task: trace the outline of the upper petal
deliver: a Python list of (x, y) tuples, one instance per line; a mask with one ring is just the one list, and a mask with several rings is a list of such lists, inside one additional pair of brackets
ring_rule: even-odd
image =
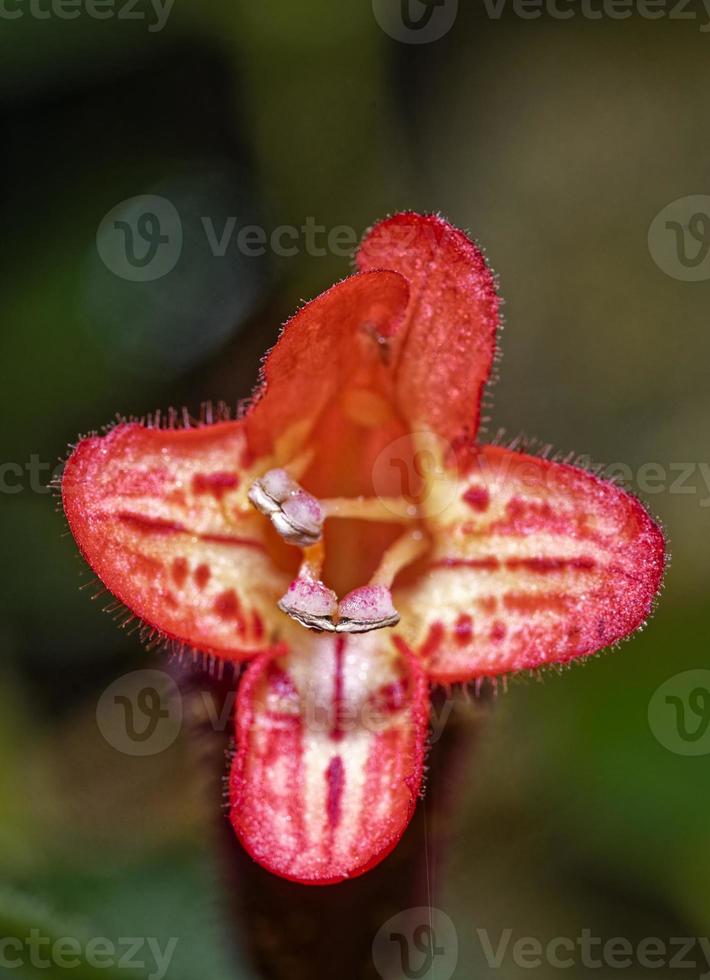
[(406, 319), (394, 341), (394, 364), (397, 397), (403, 412), (413, 425), (429, 427), (445, 440), (455, 442), (461, 438), (472, 440), (478, 429), (482, 392), (490, 374), (496, 348), (496, 332), (499, 322), (499, 303), (494, 278), (481, 252), (465, 234), (437, 216), (409, 212), (396, 215), (375, 225), (364, 239), (357, 255), (357, 265), (360, 270), (391, 269), (403, 274), (409, 284), (410, 296)]
[(286, 323), (277, 343), (265, 356), (260, 387), (246, 419), (250, 447), (257, 457), (272, 452), (278, 441), (287, 443), (277, 456), (293, 455), (328, 406), (335, 401), (356, 400), (359, 393), (388, 396), (388, 374), (382, 355), (382, 346), (402, 322), (409, 294), (407, 282), (395, 272), (371, 272), (350, 276), (306, 304)]
[(265, 868), (284, 877), (309, 884), (328, 884), (361, 874), (382, 860), (397, 843), (411, 818), (420, 789), (427, 727), (427, 680), (420, 664), (407, 653), (399, 653), (385, 634), (327, 637), (301, 631), (291, 652), (284, 655), (264, 654), (251, 663), (240, 684), (237, 707), (237, 748), (230, 781), (231, 821), (246, 850)]
[(428, 518), (434, 544), (427, 566), (414, 583), (396, 590), (395, 603), (401, 614), (401, 632), (410, 647), (420, 654), (433, 681), (453, 682), (562, 662), (600, 650), (624, 637), (641, 625), (649, 614), (664, 571), (665, 547), (662, 532), (635, 497), (581, 469), (492, 446), (479, 447), (466, 476), (448, 473), (450, 483), (442, 509)]
[(240, 658), (268, 648), (276, 600), (289, 580), (278, 571), (267, 551), (265, 537), (266, 524), (246, 501), (248, 482), (244, 472), (246, 438), (242, 422), (226, 422), (187, 430), (164, 430), (131, 423), (118, 426), (104, 436), (82, 439), (66, 464), (62, 482), (63, 503), (71, 530), (85, 559), (107, 588), (139, 618), (165, 636), (218, 656)]

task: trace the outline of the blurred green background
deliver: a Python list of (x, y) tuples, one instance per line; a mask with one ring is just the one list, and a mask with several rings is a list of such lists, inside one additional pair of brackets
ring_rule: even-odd
[[(143, 19), (49, 18), (0, 16), (4, 260), (0, 266), (3, 451), (3, 566), (0, 610), (0, 936), (25, 935), (33, 926), (51, 935), (180, 937), (167, 976), (172, 980), (225, 980), (253, 975), (244, 946), (233, 939), (216, 850), (218, 791), (213, 747), (184, 731), (165, 753), (143, 758), (128, 757), (107, 743), (96, 724), (96, 701), (108, 685), (129, 671), (168, 663), (119, 630), (82, 591), (82, 565), (44, 486), (69, 442), (115, 416), (185, 405), (197, 416), (202, 400), (248, 396), (262, 353), (294, 306), (349, 272), (348, 259), (298, 242), (294, 255), (211, 254), (200, 217), (211, 216), (218, 237), (231, 215), (242, 225), (347, 227), (357, 234), (386, 213), (405, 208), (440, 211), (483, 243), (506, 300), (502, 359), (489, 432), (503, 426), (603, 462), (629, 464), (636, 486), (668, 529), (674, 558), (658, 611), (649, 627), (617, 651), (539, 682), (515, 682), (499, 697), (456, 784), (457, 806), (446, 827), (428, 827), (436, 904), (455, 922), (459, 943), (457, 978), (557, 976), (549, 965), (531, 971), (507, 959), (500, 970), (487, 964), (476, 930), (541, 938), (576, 937), (584, 927), (605, 938), (701, 936), (710, 928), (710, 767), (708, 754), (688, 755), (669, 712), (647, 713), (655, 690), (671, 676), (707, 665), (710, 496), (709, 280), (687, 282), (658, 267), (646, 240), (651, 221), (670, 201), (710, 193), (709, 39), (692, 20), (488, 17), (483, 4), (463, 3), (449, 32), (430, 43), (410, 44), (382, 29), (368, 0), (337, 4), (323, 0), (176, 0), (161, 31), (149, 4), (133, 8)], [(183, 251), (173, 271), (154, 281), (132, 282), (109, 270), (97, 253), (96, 230), (107, 211), (141, 193), (159, 195), (175, 204), (183, 220)], [(75, 970), (7, 970), (11, 976), (147, 976), (147, 970), (92, 971), (86, 964)], [(619, 969), (577, 966), (572, 975), (619, 976)], [(649, 973), (636, 963), (620, 973), (635, 980)], [(667, 964), (656, 976), (689, 976)]]

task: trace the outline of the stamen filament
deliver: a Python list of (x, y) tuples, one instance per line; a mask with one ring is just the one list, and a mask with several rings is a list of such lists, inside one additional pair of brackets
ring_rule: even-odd
[(373, 498), (359, 497), (350, 498), (339, 497), (319, 500), (326, 518), (357, 519), (398, 523), (408, 523), (417, 519), (418, 514), (416, 506), (399, 497), (395, 498), (378, 497)]
[(390, 588), (396, 576), (401, 570), (421, 556), (426, 551), (429, 542), (421, 529), (407, 532), (395, 541), (384, 553), (379, 564), (370, 581), (369, 585), (379, 585)]
[(322, 571), (325, 559), (325, 546), (322, 539), (316, 543), (302, 549), (302, 559), (298, 574), (298, 578), (307, 578), (313, 581), (319, 581), (322, 575)]

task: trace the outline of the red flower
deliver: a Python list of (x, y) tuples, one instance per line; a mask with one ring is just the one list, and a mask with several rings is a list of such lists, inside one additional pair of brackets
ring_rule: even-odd
[(662, 532), (635, 498), (584, 470), (497, 446), (475, 444), (481, 398), (494, 359), (499, 307), (494, 282), (481, 254), (465, 235), (439, 218), (406, 213), (379, 223), (366, 237), (357, 256), (358, 272), (306, 305), (290, 320), (265, 362), (259, 392), (241, 419), (178, 429), (129, 422), (80, 442), (66, 465), (62, 494), (69, 525), (86, 560), (108, 588), (142, 621), (161, 635), (220, 659), (250, 662), (239, 685), (236, 748), (231, 779), (231, 822), (247, 850), (267, 869), (294, 880), (321, 885), (357, 875), (379, 862), (400, 839), (420, 793), (428, 716), (427, 683), (464, 682), (586, 656), (627, 636), (647, 618), (665, 566)]

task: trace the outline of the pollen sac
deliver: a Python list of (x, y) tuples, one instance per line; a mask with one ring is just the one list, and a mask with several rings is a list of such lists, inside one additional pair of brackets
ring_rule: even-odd
[(358, 588), (347, 594), (338, 605), (339, 620), (336, 626), (337, 632), (360, 633), (396, 625), (400, 617), (393, 605), (391, 593), (387, 587), (378, 585), (370, 585)]
[(333, 619), (338, 607), (338, 602), (336, 594), (321, 582), (302, 577), (293, 581), (285, 595), (278, 602), (279, 608), (301, 624), (309, 629), (334, 632), (336, 628)]
[(249, 488), (248, 497), (256, 509), (270, 518), (275, 529), (288, 543), (305, 548), (318, 542), (321, 538), (324, 512), (317, 498), (303, 490), (284, 469), (273, 469), (266, 473)]

